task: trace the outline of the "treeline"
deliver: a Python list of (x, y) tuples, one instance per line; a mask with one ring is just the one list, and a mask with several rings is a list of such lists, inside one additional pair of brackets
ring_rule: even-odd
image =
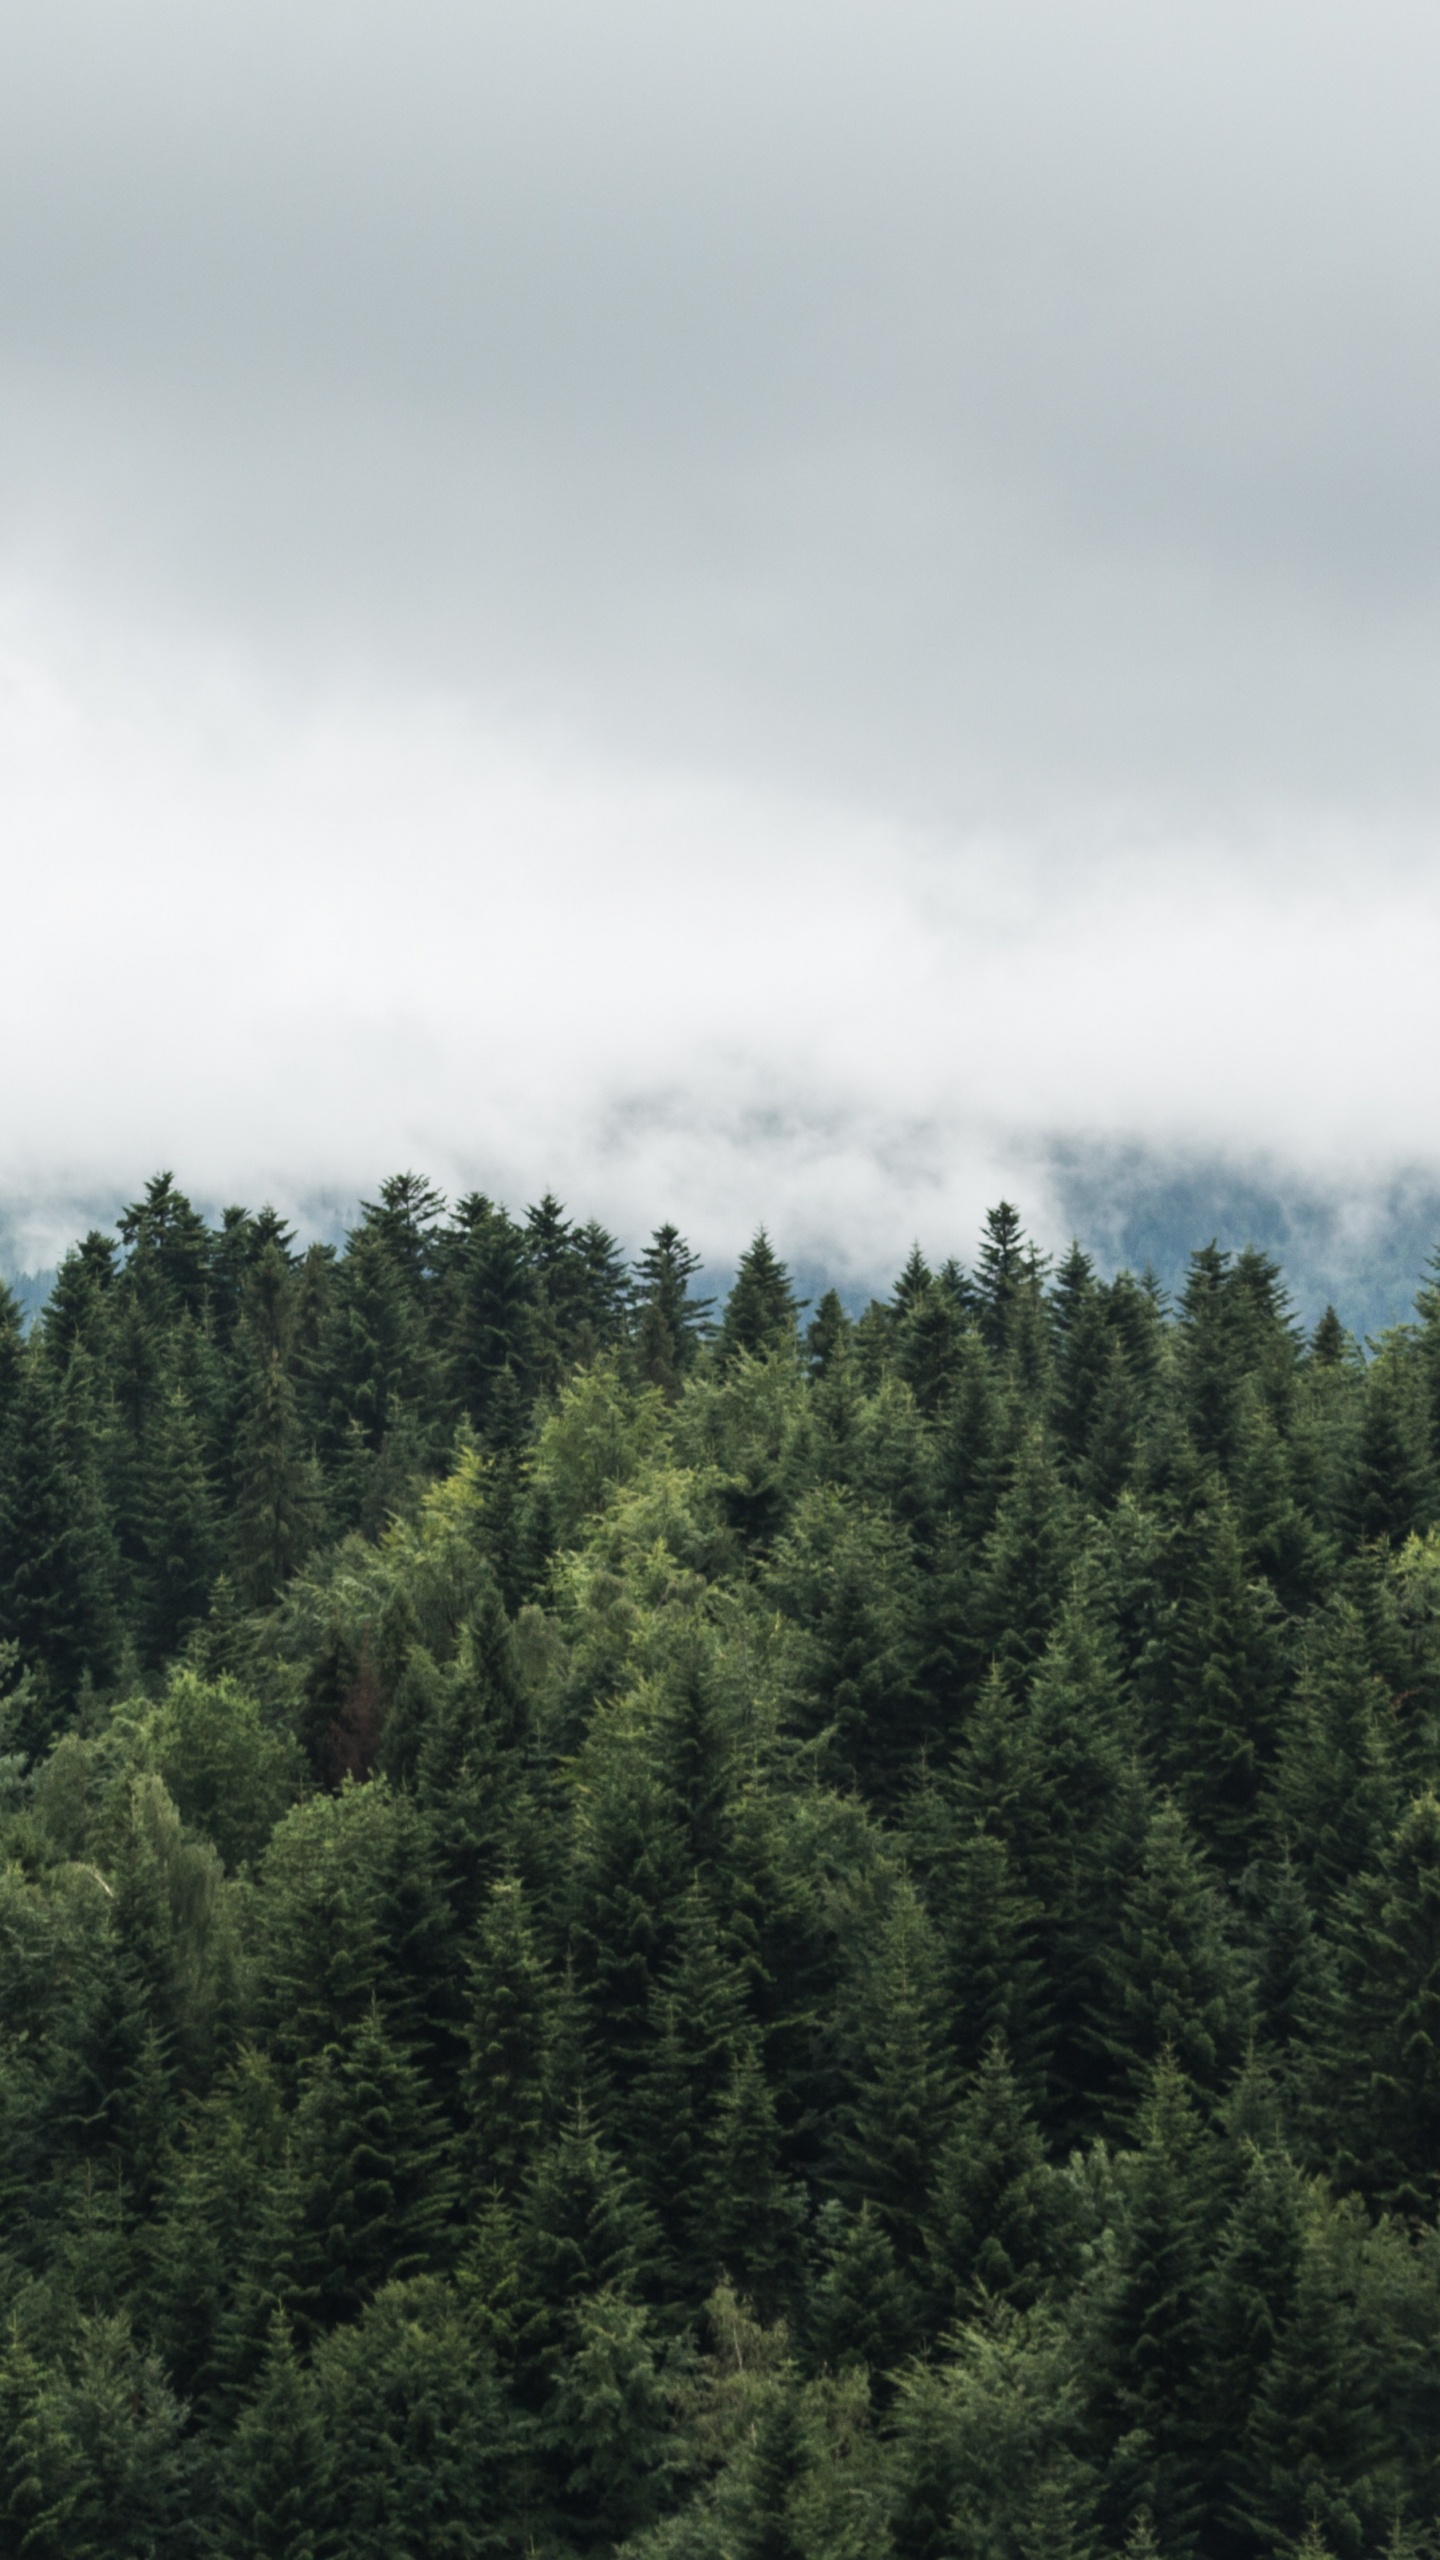
[(169, 1179), (68, 1257), (32, 1329), (0, 1311), (0, 2548), (49, 2560), (382, 2560), (585, 2560), (1252, 2560), (1440, 2554), (1440, 1291), (1366, 1357), (1329, 1313), (1307, 1340), (1266, 1257), (1197, 1252), (1181, 1297), (1033, 1250), (1006, 1204), (989, 1214), (973, 1270), (911, 1258), (890, 1296), (852, 1321), (833, 1293), (805, 1308), (762, 1234), (721, 1310), (696, 1300), (694, 1256), (668, 1227), (635, 1264), (548, 1198), (524, 1218), (391, 1181), (340, 1250), (297, 1248), (270, 1212), (203, 1222)]

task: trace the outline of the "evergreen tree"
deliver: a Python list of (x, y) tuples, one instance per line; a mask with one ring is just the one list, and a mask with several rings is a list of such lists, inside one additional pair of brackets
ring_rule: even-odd
[(701, 1266), (700, 1259), (672, 1224), (658, 1228), (637, 1264), (637, 1357), (641, 1375), (673, 1398), (683, 1377), (693, 1366), (699, 1348), (708, 1333), (711, 1300), (692, 1298), (688, 1283)]
[(1400, 1808), (1393, 1764), (1393, 1719), (1384, 1688), (1372, 1670), (1364, 1623), (1354, 1602), (1341, 1595), (1311, 1621), (1301, 1672), (1283, 1722), (1270, 1802), (1270, 1818), (1275, 1834), (1288, 1843), (1313, 1905), (1322, 1917), (1334, 1895), (1377, 1856)]
[(943, 1964), (932, 1927), (908, 1878), (898, 1878), (860, 1982), (852, 2088), (839, 2164), (842, 2186), (853, 2198), (869, 2200), (904, 2266), (921, 2256), (929, 2194), (953, 2095), (953, 2068), (948, 2048)]
[(1013, 2072), (1003, 2036), (991, 2038), (940, 2154), (930, 2239), (930, 2281), (945, 2320), (954, 2320), (984, 2300), (1031, 2301), (1053, 2266), (1062, 2237), (1063, 2209), (1037, 2127)]
[(104, 1680), (114, 1661), (113, 1561), (93, 1472), (86, 1465), (82, 1417), (77, 1435), (68, 1432), (64, 1385), (57, 1387), (46, 1364), (33, 1348), (27, 1350), (10, 1415), (0, 1438), (0, 1639), (18, 1645), (21, 1662), (36, 1672), (23, 1740), (32, 1750), (42, 1737), (46, 1719), (76, 1697), (84, 1679)]
[(1022, 1678), (1038, 1663), (1070, 1580), (1076, 1553), (1075, 1522), (1054, 1458), (1038, 1430), (1022, 1441), (1011, 1483), (1002, 1498), (981, 1555), (974, 1601), (974, 1639), (981, 1661), (996, 1660)]
[(271, 2322), (263, 2368), (253, 2395), (239, 2416), (229, 2448), (222, 2486), (224, 2518), (220, 2548), (232, 2560), (316, 2560), (323, 2485), (322, 2423), (312, 2378), (298, 2361), (287, 2319), (277, 2310)]
[(1282, 1664), (1270, 1595), (1248, 1582), (1234, 1513), (1222, 1488), (1195, 1526), (1196, 1555), (1171, 1650), (1172, 1724), (1164, 1745), (1164, 1759), (1200, 1836), (1225, 1867), (1232, 1870), (1244, 1862), (1261, 1781), (1275, 1749), (1275, 1711)]
[(205, 1613), (217, 1565), (217, 1538), (211, 1485), (199, 1429), (182, 1387), (176, 1386), (151, 1412), (142, 1444), (134, 1490), (141, 1577), (135, 1620), (143, 1657), (156, 1666), (172, 1658)]
[(235, 1557), (241, 1588), (258, 1607), (272, 1605), (314, 1544), (323, 1520), (323, 1499), (318, 1469), (308, 1444), (292, 1369), (294, 1345), (294, 1314), (291, 1274), (280, 1248), (272, 1243), (256, 1258), (247, 1283), (235, 1335), (238, 1392), (236, 1397), (234, 1528)]
[(1167, 2054), (1197, 2088), (1215, 2093), (1243, 2056), (1251, 2022), (1250, 1985), (1227, 1935), (1225, 1907), (1173, 1801), (1162, 1799), (1148, 1825), (1138, 1870), (1124, 1898), (1116, 1941), (1104, 1960), (1104, 1997), (1096, 2018), (1096, 2033), (1122, 2073), (1115, 2104), (1121, 2120), (1149, 2086), (1153, 2070)]
[(793, 1294), (786, 1266), (777, 1258), (762, 1226), (739, 1263), (735, 1281), (728, 1296), (718, 1338), (720, 1359), (731, 1362), (741, 1353), (759, 1354), (788, 1346), (794, 1339), (800, 1304)]
[(1344, 2009), (1342, 2050), (1348, 2057), (1349, 2172), (1367, 2191), (1392, 2207), (1433, 2221), (1440, 2196), (1440, 1804), (1429, 1792), (1408, 1808), (1374, 1870), (1362, 1875), (1343, 1898), (1338, 1916)]
[(1293, 2304), (1256, 2388), (1243, 2436), (1235, 2505), (1260, 2548), (1300, 2544), (1304, 2533), (1323, 2534), (1336, 2554), (1354, 2554), (1376, 2547), (1386, 2500), (1384, 2479), (1374, 2477), (1383, 2440), (1377, 2412), (1376, 2376), (1355, 2304), (1349, 2259), (1354, 2229), (1315, 2197), (1308, 2213), (1293, 2283)]
[(455, 2197), (455, 2179), (441, 2117), (414, 2063), (393, 2045), (374, 2007), (342, 2045), (327, 2048), (307, 2076), (296, 2113), (291, 2182), (281, 2206), (280, 2262), (286, 2271), (283, 2303), (304, 2338), (352, 2316), (386, 2283), (430, 2271), (446, 2253), (446, 2226)]
[(467, 2151), (478, 2179), (514, 2194), (538, 2147), (551, 2036), (553, 2002), (529, 1917), (523, 1883), (511, 1873), (495, 1880), (482, 1911), (475, 1946), (469, 1960), (470, 2008), (467, 2029), (469, 2056), (464, 2077)]
[(811, 1374), (818, 1380), (833, 1377), (845, 1360), (853, 1327), (837, 1292), (830, 1288), (821, 1298), (805, 1334), (805, 1342)]
[(1092, 2391), (1110, 2449), (1103, 2499), (1117, 2537), (1142, 2514), (1152, 2519), (1162, 2547), (1183, 2552), (1193, 2547), (1201, 2511), (1203, 2472), (1199, 2446), (1200, 2352), (1213, 2171), (1182, 2074), (1167, 2055), (1155, 2065), (1139, 2114), (1137, 2147), (1125, 2162), (1124, 2207), (1118, 2251), (1100, 2292), (1093, 2348)]
[(486, 1443), (495, 1444), (502, 1417), (501, 1382), (508, 1380), (525, 1402), (528, 1380), (527, 1320), (532, 1288), (522, 1228), (481, 1194), (469, 1194), (457, 1205), (451, 1227), (437, 1242), (447, 1314), (447, 1368), (453, 1398)]
[(817, 2261), (807, 2299), (806, 2334), (817, 2363), (836, 2372), (858, 2366), (882, 2378), (896, 2372), (918, 2341), (921, 2304), (916, 2281), (902, 2269), (885, 2224), (866, 2198), (852, 2213), (835, 2198), (822, 2207), (817, 2223)]
[(1393, 1338), (1385, 1344), (1368, 1372), (1361, 1427), (1346, 1504), (1347, 1528), (1356, 1543), (1386, 1536), (1397, 1545), (1412, 1531), (1422, 1531), (1436, 1518), (1440, 1502), (1431, 1449), (1431, 1420), (1424, 1376), (1406, 1344)]

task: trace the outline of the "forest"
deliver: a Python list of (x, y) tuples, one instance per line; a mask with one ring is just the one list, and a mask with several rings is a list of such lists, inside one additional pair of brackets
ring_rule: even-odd
[(34, 1322), (0, 1303), (0, 2551), (60, 2560), (1299, 2560), (1440, 2556), (1440, 1265), (1418, 1289), (1413, 1322), (1359, 1345), (1330, 1310), (1307, 1335), (1266, 1255), (1201, 1247), (1173, 1303), (1152, 1280), (1038, 1252), (1001, 1202), (966, 1267), (913, 1252), (890, 1293), (853, 1315), (833, 1291), (806, 1306), (762, 1229), (720, 1304), (670, 1225), (635, 1259), (548, 1196), (522, 1216), (397, 1175), (340, 1244), (302, 1247), (273, 1211), (204, 1218), (168, 1177), (68, 1254)]

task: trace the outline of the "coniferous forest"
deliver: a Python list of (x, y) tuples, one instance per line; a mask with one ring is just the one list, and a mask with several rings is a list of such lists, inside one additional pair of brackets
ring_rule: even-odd
[(201, 1219), (168, 1177), (68, 1256), (35, 1323), (0, 1310), (0, 2550), (41, 2560), (481, 2560), (1110, 2560), (1440, 2554), (1440, 1285), (1420, 1293), (1415, 1324), (1361, 1348), (1329, 1313), (1307, 1338), (1267, 1257), (1201, 1249), (1173, 1305), (1152, 1283), (1037, 1254), (1002, 1203), (969, 1269), (912, 1256), (890, 1295), (853, 1320), (833, 1293), (806, 1307), (762, 1233), (722, 1305), (697, 1298), (695, 1257), (667, 1226), (635, 1263), (548, 1197), (522, 1218), (397, 1177), (343, 1243), (302, 1250), (272, 1212)]

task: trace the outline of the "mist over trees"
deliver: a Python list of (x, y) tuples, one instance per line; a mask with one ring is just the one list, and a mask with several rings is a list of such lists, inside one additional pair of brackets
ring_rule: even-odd
[(34, 1325), (0, 1307), (0, 2546), (28, 2556), (699, 2560), (1354, 2560), (1440, 2553), (1440, 1279), (1420, 1291), (1416, 1321), (1362, 1350), (1330, 1314), (1306, 1337), (1269, 1258), (1200, 1248), (1180, 1294), (1035, 1251), (1007, 1203), (991, 1211), (971, 1269), (912, 1254), (890, 1294), (853, 1320), (833, 1293), (806, 1307), (762, 1232), (722, 1306), (696, 1298), (697, 1259), (669, 1225), (635, 1262), (548, 1196), (523, 1216), (391, 1179), (341, 1248), (297, 1246), (271, 1211), (202, 1220), (168, 1177), (68, 1256)]

